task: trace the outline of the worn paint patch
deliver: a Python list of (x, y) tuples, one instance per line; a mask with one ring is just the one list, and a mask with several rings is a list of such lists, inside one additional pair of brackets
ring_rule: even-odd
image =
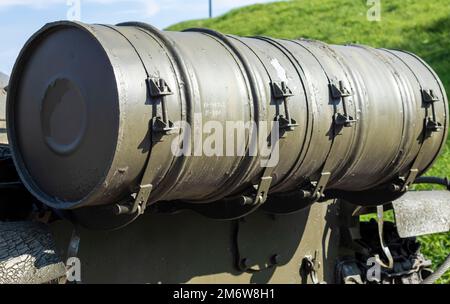
[(275, 58), (270, 61), (271, 64), (275, 69), (277, 73), (277, 75), (281, 81), (283, 81), (287, 82), (288, 78), (287, 77), (286, 71), (279, 62), (278, 59)]

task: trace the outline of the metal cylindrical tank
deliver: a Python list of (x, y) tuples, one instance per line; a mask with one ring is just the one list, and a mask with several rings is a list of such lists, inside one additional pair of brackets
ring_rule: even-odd
[[(59, 22), (46, 25), (28, 41), (17, 60), (11, 78), (7, 107), (9, 139), (17, 168), (25, 185), (39, 199), (52, 207), (66, 209), (115, 203), (133, 193), (148, 203), (165, 200), (185, 200), (191, 202), (208, 203), (255, 189), (256, 195), (264, 200), (270, 187), (271, 195), (301, 189), (311, 189), (312, 193), (322, 195), (325, 189), (339, 193), (361, 193), (385, 187), (400, 193), (435, 160), (446, 139), (448, 122), (447, 98), (442, 83), (429, 66), (417, 56), (406, 52), (355, 45), (337, 46), (309, 40), (286, 40), (263, 37), (246, 38), (221, 34), (211, 30), (194, 29), (181, 32), (163, 32), (142, 23), (128, 23), (115, 26)], [(261, 122), (269, 127), (274, 120), (280, 124), (279, 155), (276, 165), (268, 168), (261, 165), (262, 155), (206, 154), (196, 150), (194, 136), (185, 137), (176, 122), (200, 125), (204, 138), (216, 132), (225, 138), (231, 134), (225, 122)], [(183, 148), (193, 148), (190, 155), (174, 155), (172, 144), (183, 139)], [(243, 138), (261, 130), (249, 123)], [(224, 129), (210, 127), (208, 122), (221, 122)], [(247, 141), (242, 148), (248, 153), (249, 145)]]

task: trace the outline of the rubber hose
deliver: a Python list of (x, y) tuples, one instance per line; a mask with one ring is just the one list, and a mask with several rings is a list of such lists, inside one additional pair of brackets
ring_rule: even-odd
[(449, 178), (444, 178), (428, 176), (423, 176), (418, 178), (417, 178), (414, 183), (415, 184), (437, 184), (445, 186), (449, 191), (450, 189), (450, 183), (448, 179)]

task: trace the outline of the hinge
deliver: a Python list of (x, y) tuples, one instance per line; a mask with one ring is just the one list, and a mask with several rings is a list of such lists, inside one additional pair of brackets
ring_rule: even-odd
[(337, 85), (333, 79), (330, 84), (330, 87), (333, 100), (334, 99), (352, 96), (352, 93), (347, 89), (343, 83), (343, 81), (339, 80)]
[(160, 78), (149, 78), (148, 77), (147, 82), (149, 86), (150, 96), (153, 97), (160, 97), (170, 95), (174, 94), (173, 93), (168, 85), (164, 79)]
[(337, 113), (334, 116), (334, 123), (339, 126), (349, 127), (354, 123), (357, 121), (351, 116), (347, 114)]
[(422, 89), (422, 98), (423, 102), (429, 104), (429, 103), (433, 103), (439, 101), (439, 98), (434, 95), (434, 92), (431, 88), (430, 90)]
[(284, 81), (280, 81), (282, 82), (272, 82), (273, 95), (275, 99), (279, 99), (288, 97), (293, 96), (293, 94), (291, 90)]
[(439, 122), (429, 117), (427, 117), (426, 124), (426, 130), (430, 132), (438, 132), (442, 130), (443, 128), (442, 124)]

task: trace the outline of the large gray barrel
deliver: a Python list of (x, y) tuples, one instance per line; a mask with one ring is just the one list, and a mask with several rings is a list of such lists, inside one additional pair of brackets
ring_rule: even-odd
[[(269, 189), (273, 195), (303, 189), (322, 196), (325, 189), (336, 194), (367, 193), (381, 188), (401, 194), (413, 180), (430, 166), (445, 143), (448, 123), (447, 98), (439, 78), (424, 61), (410, 53), (357, 45), (337, 46), (309, 40), (284, 40), (265, 37), (244, 38), (198, 29), (181, 32), (162, 32), (145, 24), (129, 23), (116, 26), (58, 22), (46, 25), (30, 39), (20, 54), (11, 77), (7, 109), (9, 138), (17, 168), (26, 186), (35, 196), (48, 205), (63, 209), (115, 203), (133, 193), (149, 203), (164, 200), (183, 200), (191, 202), (206, 203), (257, 189), (262, 203)], [(280, 122), (279, 161), (274, 168), (261, 166), (262, 155), (174, 155), (172, 148), (173, 141), (183, 139), (179, 135), (183, 128), (175, 128), (178, 121), (205, 126), (211, 121), (221, 122), (225, 128), (220, 131), (224, 138), (231, 133), (225, 122), (262, 122), (270, 126), (273, 121)], [(183, 144), (194, 148), (194, 136), (188, 136)], [(261, 130), (247, 130), (245, 137)]]

